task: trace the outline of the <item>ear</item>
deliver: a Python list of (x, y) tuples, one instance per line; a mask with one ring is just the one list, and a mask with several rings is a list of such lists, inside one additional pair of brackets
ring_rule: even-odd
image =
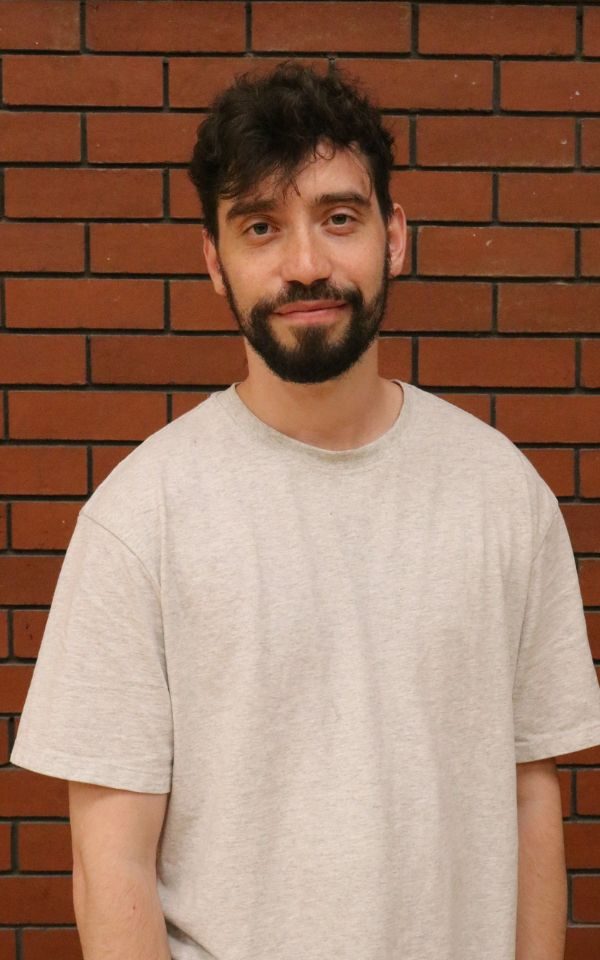
[(406, 217), (402, 207), (398, 203), (394, 203), (392, 215), (387, 225), (387, 233), (390, 255), (390, 276), (394, 277), (400, 274), (404, 261), (407, 243), (407, 226)]
[(225, 297), (226, 291), (223, 282), (218, 255), (214, 241), (210, 236), (205, 227), (203, 227), (203, 250), (208, 272), (211, 278), (216, 293)]

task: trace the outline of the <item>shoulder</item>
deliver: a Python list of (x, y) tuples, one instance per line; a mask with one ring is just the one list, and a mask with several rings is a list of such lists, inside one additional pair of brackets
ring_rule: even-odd
[(90, 496), (81, 510), (82, 514), (96, 521), (135, 549), (159, 540), (161, 526), (165, 520), (165, 504), (186, 496), (185, 489), (194, 475), (201, 475), (203, 470), (209, 470), (216, 451), (223, 447), (219, 437), (220, 407), (212, 395), (193, 408), (150, 435), (116, 465)]
[(425, 455), (432, 458), (441, 474), (450, 482), (454, 481), (462, 486), (466, 494), (471, 491), (475, 499), (486, 504), (489, 510), (505, 511), (521, 518), (528, 513), (534, 527), (543, 532), (556, 514), (558, 502), (554, 493), (522, 451), (501, 431), (456, 405), (421, 388), (408, 384), (414, 413), (414, 420), (418, 427), (418, 447), (422, 449)]

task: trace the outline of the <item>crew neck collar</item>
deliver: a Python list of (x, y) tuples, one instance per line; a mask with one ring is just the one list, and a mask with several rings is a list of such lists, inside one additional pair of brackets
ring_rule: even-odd
[(257, 417), (242, 400), (236, 388), (242, 381), (236, 381), (227, 388), (212, 395), (217, 401), (242, 434), (249, 440), (257, 441), (279, 453), (326, 469), (332, 467), (353, 470), (372, 466), (387, 458), (400, 435), (404, 433), (411, 418), (414, 399), (413, 386), (398, 379), (391, 379), (402, 387), (404, 399), (402, 407), (398, 416), (390, 428), (374, 440), (358, 447), (345, 450), (331, 450), (303, 442), (280, 432)]

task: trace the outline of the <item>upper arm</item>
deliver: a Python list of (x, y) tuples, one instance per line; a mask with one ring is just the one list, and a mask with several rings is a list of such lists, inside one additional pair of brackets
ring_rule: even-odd
[(545, 798), (549, 795), (554, 796), (558, 788), (558, 777), (554, 756), (535, 761), (516, 763), (517, 800), (520, 802)]
[(166, 811), (169, 793), (157, 794), (143, 793), (69, 780), (69, 803), (74, 869), (81, 870), (83, 875), (90, 876), (93, 871), (107, 867), (110, 871), (118, 861), (155, 870), (158, 845)]

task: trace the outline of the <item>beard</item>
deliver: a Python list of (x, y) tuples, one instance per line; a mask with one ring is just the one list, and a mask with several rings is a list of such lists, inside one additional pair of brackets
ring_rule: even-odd
[[(291, 281), (277, 297), (259, 299), (248, 313), (243, 313), (238, 306), (230, 280), (219, 259), (222, 277), (228, 303), (242, 333), (274, 374), (284, 381), (307, 384), (321, 383), (340, 377), (360, 359), (377, 335), (385, 313), (389, 284), (389, 250), (386, 244), (383, 273), (377, 292), (368, 303), (357, 286), (340, 287), (325, 280), (318, 280), (308, 286), (296, 281)], [(296, 344), (291, 346), (281, 343), (273, 332), (270, 320), (271, 315), (285, 305), (300, 301), (312, 301), (317, 300), (343, 300), (350, 306), (351, 312), (343, 336), (337, 341), (330, 341), (330, 329), (334, 329), (335, 324), (309, 325), (295, 328)]]

